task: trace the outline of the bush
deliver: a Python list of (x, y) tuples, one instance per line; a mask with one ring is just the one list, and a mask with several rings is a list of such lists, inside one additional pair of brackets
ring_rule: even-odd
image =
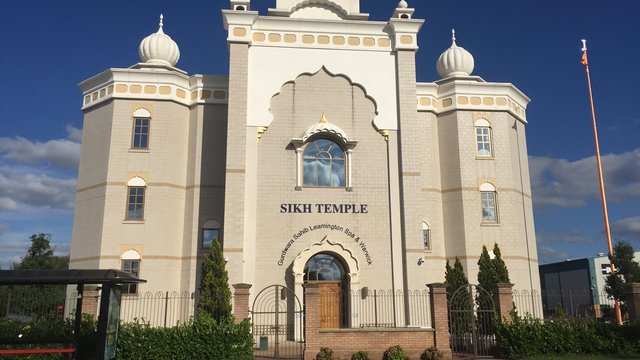
[(210, 316), (203, 314), (196, 319), (172, 328), (153, 328), (148, 325), (140, 322), (125, 324), (120, 327), (118, 347), (118, 359), (222, 359), (236, 360), (253, 358), (253, 341), (250, 323), (246, 320), (236, 326), (232, 318), (216, 320)]
[(569, 320), (562, 319), (547, 323), (543, 323), (538, 319), (527, 317), (521, 319), (516, 317), (511, 323), (496, 320), (496, 337), (503, 356), (510, 358), (525, 358), (542, 355), (587, 354), (623, 354), (640, 352), (640, 324), (634, 324), (618, 327), (608, 324), (600, 324), (593, 322), (573, 322)]
[(383, 358), (383, 360), (407, 360), (408, 358), (400, 345), (396, 345), (396, 346), (389, 347), (384, 353)]
[(316, 360), (333, 360), (335, 359), (333, 355), (333, 350), (327, 347), (321, 347), (320, 351), (318, 352), (316, 356)]
[(367, 351), (358, 351), (352, 355), (351, 360), (368, 360), (370, 359)]
[(440, 360), (444, 359), (444, 354), (440, 351), (437, 349), (438, 348), (434, 346), (427, 349), (421, 354), (420, 359), (421, 360)]
[[(0, 349), (18, 349), (61, 348), (66, 343), (71, 343), (73, 338), (73, 320), (57, 316), (48, 316), (33, 319), (26, 323), (0, 318)], [(95, 359), (96, 337), (96, 323), (90, 315), (83, 314), (77, 346), (77, 359)], [(65, 359), (67, 355), (59, 354), (40, 354), (36, 355), (2, 356), (3, 360), (15, 360)], [(43, 342), (52, 341), (57, 343), (43, 344)]]

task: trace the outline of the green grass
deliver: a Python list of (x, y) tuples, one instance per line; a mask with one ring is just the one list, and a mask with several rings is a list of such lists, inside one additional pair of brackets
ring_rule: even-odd
[(590, 360), (608, 360), (631, 359), (640, 359), (640, 354), (630, 355), (579, 355), (559, 356), (553, 355), (533, 357), (526, 359), (529, 360)]

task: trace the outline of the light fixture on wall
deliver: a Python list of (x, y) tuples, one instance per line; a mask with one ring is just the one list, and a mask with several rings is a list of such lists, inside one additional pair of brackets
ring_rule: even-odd
[(424, 256), (422, 257), (420, 257), (417, 263), (418, 266), (421, 266), (425, 261), (426, 260)]

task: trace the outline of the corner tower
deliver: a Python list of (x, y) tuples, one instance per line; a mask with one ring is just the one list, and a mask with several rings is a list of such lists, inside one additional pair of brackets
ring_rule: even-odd
[(223, 217), (222, 198), (224, 158), (224, 147), (211, 146), (211, 142), (222, 143), (226, 141), (227, 78), (191, 75), (176, 67), (180, 57), (178, 45), (164, 30), (164, 23), (161, 15), (158, 30), (142, 40), (139, 47), (140, 62), (128, 68), (111, 68), (79, 84), (83, 97), (84, 124), (70, 262), (72, 268), (125, 269), (150, 281), (139, 288), (125, 289), (132, 294), (172, 290), (194, 290), (198, 257), (202, 255), (201, 230), (208, 220), (222, 225)]

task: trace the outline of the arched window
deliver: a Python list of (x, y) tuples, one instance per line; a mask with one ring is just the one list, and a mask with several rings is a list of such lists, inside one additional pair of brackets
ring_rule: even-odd
[(345, 177), (346, 173), (345, 152), (338, 144), (326, 138), (319, 138), (307, 144), (303, 155), (304, 177), (304, 186), (311, 187), (345, 187)]
[(133, 114), (133, 123), (132, 138), (131, 149), (145, 150), (149, 148), (149, 134), (150, 126), (151, 114), (148, 110), (143, 108), (138, 108)]
[(330, 281), (335, 281), (340, 282), (344, 280), (344, 270), (342, 265), (334, 256), (327, 254), (321, 253), (312, 257), (306, 264), (304, 272), (304, 278), (305, 282)]
[(486, 182), (481, 185), (479, 191), (480, 189), (482, 208), (482, 221), (486, 223), (497, 223), (498, 221), (497, 194), (495, 186), (493, 184)]
[(146, 184), (145, 180), (139, 177), (134, 177), (128, 181), (127, 186), (127, 203), (126, 220), (144, 220), (144, 206), (145, 200)]
[(484, 119), (480, 119), (475, 122), (475, 126), (477, 147), (477, 157), (493, 157), (492, 146), (492, 132), (491, 125), (488, 120)]
[(423, 222), (422, 225), (423, 245), (425, 250), (430, 250), (432, 249), (431, 238), (431, 234), (429, 225), (425, 222)]
[[(140, 269), (141, 259), (140, 253), (132, 249), (128, 249), (121, 257), (121, 266), (122, 270), (131, 274), (136, 277), (139, 277), (140, 273)], [(126, 285), (123, 285), (122, 294), (134, 295), (138, 293), (138, 284), (130, 284)]]
[(357, 146), (357, 141), (350, 139), (344, 131), (334, 124), (329, 123), (324, 113), (320, 122), (309, 127), (297, 138), (292, 139), (291, 144), (296, 152), (296, 190), (301, 190), (305, 187), (338, 188), (342, 188), (348, 191), (352, 191), (352, 173), (351, 166), (353, 155), (353, 149)]

